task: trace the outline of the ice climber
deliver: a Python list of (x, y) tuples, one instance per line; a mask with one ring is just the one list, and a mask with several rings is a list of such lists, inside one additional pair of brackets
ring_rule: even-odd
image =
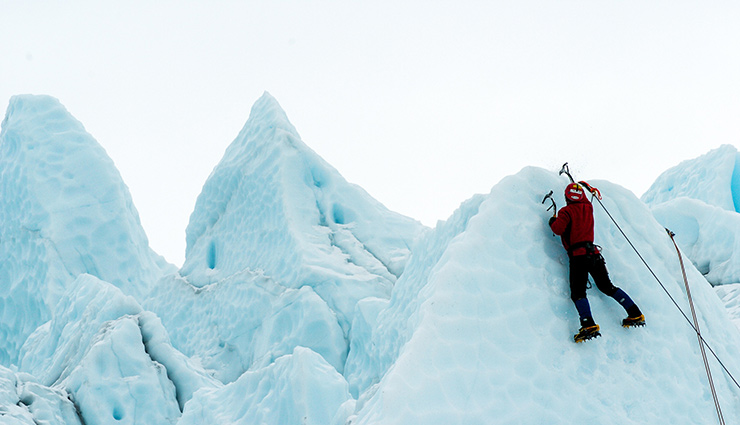
[(548, 222), (554, 233), (561, 236), (562, 242), (569, 255), (569, 275), (571, 296), (580, 317), (580, 330), (574, 337), (575, 341), (579, 342), (600, 336), (599, 327), (594, 321), (586, 294), (588, 275), (592, 276), (595, 284), (603, 293), (613, 298), (626, 310), (628, 317), (621, 322), (624, 327), (645, 326), (645, 317), (632, 299), (621, 289), (613, 285), (609, 277), (604, 258), (601, 254), (598, 246), (594, 245), (594, 227), (593, 206), (586, 195), (584, 186), (591, 191), (596, 191), (585, 182), (569, 184), (565, 189), (566, 206), (560, 209)]

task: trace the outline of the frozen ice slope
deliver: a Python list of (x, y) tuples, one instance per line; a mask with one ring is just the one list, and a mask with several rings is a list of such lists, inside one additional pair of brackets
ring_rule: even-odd
[(307, 347), (319, 354), (338, 371), (342, 371), (348, 350), (348, 344), (335, 314), (323, 300), (308, 286), (298, 289), (284, 287), (262, 274), (246, 271), (201, 288), (194, 287), (181, 277), (173, 275), (161, 280), (144, 306), (158, 315), (168, 329), (173, 345), (188, 356), (196, 359), (218, 379), (224, 383), (233, 382), (244, 372), (267, 366), (280, 356), (291, 354), (297, 346)]
[[(0, 367), (0, 424), (251, 424), (255, 423), (352, 425), (365, 424), (703, 424), (717, 421), (694, 332), (597, 204), (595, 241), (602, 245), (613, 281), (632, 295), (647, 315), (648, 327), (625, 330), (619, 324), (625, 313), (614, 301), (591, 289), (588, 296), (604, 337), (582, 344), (572, 343), (578, 320), (568, 293), (566, 253), (549, 229), (542, 194), (564, 188), (566, 181), (552, 172), (529, 167), (495, 185), (489, 194), (474, 196), (433, 230), (387, 210), (359, 188), (350, 184), (302, 143), (275, 100), (266, 94), (256, 103), (245, 126), (203, 188), (187, 231), (187, 260), (181, 271), (164, 276), (149, 248), (119, 176), (99, 147), (53, 98), (23, 97), (12, 101), (0, 138), (1, 248), (11, 271), (0, 274), (3, 291), (2, 319), (8, 368)], [(634, 195), (617, 185), (600, 181), (604, 202), (681, 307), (688, 311), (676, 253), (662, 226)], [(736, 378), (740, 372), (740, 335), (713, 289), (696, 268), (686, 263), (703, 335)], [(726, 423), (740, 423), (740, 391), (711, 359)], [(716, 233), (699, 233), (715, 240), (717, 252), (731, 252), (733, 241)]]
[[(37, 387), (60, 394), (62, 398), (73, 403), (81, 424), (175, 424), (180, 416), (181, 410), (197, 390), (221, 387), (220, 383), (211, 377), (196, 364), (170, 345), (166, 330), (155, 315), (142, 309), (133, 297), (125, 295), (118, 288), (93, 276), (84, 274), (76, 279), (55, 307), (54, 319), (41, 326), (30, 336), (22, 347), (19, 367), (26, 381), (33, 382)], [(31, 411), (59, 414), (59, 409), (45, 407), (36, 397), (24, 398), (24, 404)]]
[(179, 274), (162, 279), (144, 305), (162, 317), (172, 337), (173, 344), (189, 356), (196, 356), (224, 382), (232, 382), (244, 371), (267, 365), (280, 356), (291, 354), (297, 346), (308, 347), (318, 353), (338, 371), (342, 372), (349, 347), (348, 337), (357, 302), (368, 297), (388, 298), (395, 282), (404, 270), (413, 241), (425, 228), (416, 221), (388, 210), (359, 187), (346, 182), (338, 172), (304, 144), (276, 100), (266, 93), (254, 105), (248, 120), (204, 185), (188, 224), (186, 260)]
[(684, 161), (661, 174), (641, 198), (645, 203), (654, 205), (681, 197), (686, 197), (702, 201), (707, 204), (716, 206), (731, 211), (740, 212), (740, 157), (735, 147), (731, 145), (723, 145), (706, 154), (694, 159)]
[[(404, 274), (397, 282), (390, 301), (367, 300), (353, 327), (356, 332), (345, 371), (352, 392), (360, 397), (351, 424), (544, 424), (713, 424), (715, 414), (696, 340), (695, 334), (598, 205), (596, 209), (596, 242), (602, 245), (612, 279), (635, 299), (647, 315), (648, 327), (625, 330), (619, 324), (625, 313), (617, 303), (594, 290), (588, 292), (595, 318), (602, 328), (603, 337), (580, 345), (571, 341), (579, 322), (568, 293), (566, 253), (547, 225), (548, 214), (540, 201), (546, 191), (564, 187), (567, 181), (541, 169), (528, 168), (496, 185), (488, 196), (471, 199), (445, 223), (439, 225), (418, 244)], [(681, 306), (688, 312), (677, 255), (666, 233), (643, 204), (628, 191), (607, 182), (594, 182), (604, 194), (604, 203)], [(688, 273), (704, 336), (734, 373), (740, 373), (740, 336), (711, 287), (697, 270), (689, 266)], [(734, 387), (711, 360), (727, 424), (740, 421), (740, 389)]]
[(348, 329), (356, 301), (368, 296), (388, 296), (393, 283), (402, 272), (410, 252), (409, 246), (423, 228), (420, 223), (388, 210), (359, 187), (346, 182), (337, 171), (304, 144), (275, 99), (266, 93), (253, 106), (249, 119), (203, 187), (188, 225), (186, 258), (181, 273), (192, 285), (201, 287), (249, 269), (262, 271), (283, 286), (291, 288), (310, 286), (337, 314), (344, 329)]
[(720, 285), (740, 282), (740, 216), (737, 209), (737, 203), (740, 198), (740, 169), (738, 165), (740, 158), (736, 148), (730, 145), (725, 145), (697, 158), (685, 161), (662, 173), (646, 193), (642, 196), (642, 200), (649, 205), (658, 221), (675, 232), (677, 240), (694, 264), (713, 285)]
[(11, 98), (0, 134), (0, 282), (2, 286), (0, 293), (0, 365), (17, 361), (18, 350), (25, 339), (39, 325), (52, 318), (52, 309), (67, 288), (79, 274), (88, 273), (114, 284), (127, 294), (138, 296), (148, 293), (150, 285), (162, 275), (167, 267), (162, 259), (151, 251), (129, 193), (112, 161), (101, 147), (55, 98), (28, 95)]
[(658, 221), (675, 232), (678, 243), (694, 264), (716, 288), (717, 292), (725, 302), (732, 319), (740, 326), (740, 215), (737, 210), (740, 197), (740, 169), (738, 165), (740, 155), (734, 146), (724, 145), (697, 158), (685, 161), (661, 174), (642, 199), (647, 203)]

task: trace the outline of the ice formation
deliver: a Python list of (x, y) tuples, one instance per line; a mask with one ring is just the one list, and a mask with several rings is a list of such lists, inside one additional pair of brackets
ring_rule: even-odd
[(320, 425), (340, 425), (344, 423), (343, 406), (351, 401), (346, 382), (342, 376), (320, 356), (308, 348), (297, 347), (293, 353), (276, 359), (271, 365), (253, 372), (247, 372), (241, 375), (237, 381), (219, 389), (199, 391), (188, 405), (183, 413), (180, 425), (197, 425), (209, 423), (227, 423), (237, 425), (247, 425), (262, 423)]
[(676, 239), (697, 268), (701, 271), (713, 285), (740, 283), (740, 236), (740, 215), (738, 215), (738, 203), (740, 203), (740, 155), (734, 146), (724, 145), (698, 158), (685, 161), (663, 173), (643, 196), (642, 200), (650, 206), (659, 222), (676, 233)]
[(348, 348), (345, 338), (336, 316), (322, 299), (309, 287), (294, 289), (282, 287), (263, 275), (244, 272), (202, 288), (195, 288), (179, 276), (170, 276), (159, 282), (155, 291), (145, 305), (160, 316), (168, 330), (174, 346), (188, 356), (196, 358), (205, 367), (212, 371), (214, 377), (225, 383), (234, 382), (245, 370), (268, 365), (281, 356), (291, 353), (297, 345), (312, 349), (338, 370), (343, 370)]
[(687, 160), (661, 174), (641, 198), (647, 204), (658, 204), (675, 198), (684, 197), (700, 200), (707, 204), (716, 206), (731, 211), (740, 211), (740, 159), (736, 148), (731, 145), (724, 145), (698, 158)]
[(290, 288), (311, 287), (338, 315), (343, 329), (348, 330), (356, 302), (368, 296), (388, 297), (393, 284), (402, 272), (410, 252), (409, 247), (422, 228), (421, 223), (389, 211), (360, 188), (345, 181), (338, 172), (305, 145), (274, 98), (266, 93), (253, 107), (249, 119), (205, 184), (188, 224), (186, 258), (181, 273), (193, 286), (201, 287), (249, 269), (262, 271), (281, 285)]
[(338, 371), (342, 372), (349, 347), (348, 336), (356, 304), (366, 297), (389, 297), (391, 288), (404, 269), (413, 240), (425, 229), (418, 222), (388, 210), (359, 187), (347, 183), (338, 172), (305, 145), (274, 98), (266, 93), (253, 107), (249, 119), (205, 184), (188, 226), (186, 261), (178, 276), (169, 276), (158, 284), (145, 306), (162, 317), (175, 345), (189, 356), (196, 356), (225, 383), (232, 382), (247, 369), (269, 365), (280, 356), (291, 354), (296, 346), (308, 347), (318, 353)]
[(18, 351), (25, 338), (39, 326), (52, 318), (52, 310), (66, 289), (79, 274), (88, 273), (114, 284), (126, 293), (139, 296), (148, 292), (148, 287), (169, 268), (150, 248), (129, 193), (113, 163), (102, 148), (66, 110), (56, 99), (45, 96), (18, 96), (11, 99), (0, 134), (0, 256), (2, 263), (0, 278), (4, 289), (0, 295), (0, 338), (4, 343), (0, 348), (0, 363), (17, 362)]
[[(640, 424), (713, 423), (715, 414), (694, 331), (600, 206), (596, 206), (596, 242), (602, 246), (613, 281), (632, 295), (647, 315), (648, 327), (624, 330), (619, 324), (625, 313), (617, 303), (593, 290), (588, 294), (604, 337), (580, 345), (571, 341), (579, 322), (568, 293), (566, 252), (549, 229), (542, 194), (565, 187), (566, 179), (550, 171), (528, 167), (496, 184), (489, 193), (466, 200), (450, 218), (431, 229), (387, 209), (360, 188), (350, 184), (304, 144), (275, 100), (266, 93), (255, 105), (247, 123), (206, 182), (188, 226), (186, 262), (178, 272), (150, 251), (127, 191), (108, 156), (54, 98), (25, 96), (12, 99), (0, 135), (0, 253), (9, 265), (0, 271), (0, 333), (6, 342), (0, 349), (0, 423), (17, 424), (327, 424)], [(651, 208), (618, 185), (596, 180), (609, 210), (680, 307), (688, 311), (677, 254), (663, 227), (664, 221), (675, 228), (684, 251), (692, 259), (687, 270), (704, 337), (734, 376), (740, 375), (740, 332), (707, 279), (727, 284), (740, 274), (735, 256), (734, 148), (724, 147), (703, 159), (664, 174), (645, 197)], [(740, 423), (740, 391), (712, 359), (711, 364), (726, 423)], [(719, 293), (730, 308), (740, 302), (740, 288), (725, 284)]]
[(740, 169), (738, 165), (740, 155), (734, 146), (725, 145), (697, 158), (685, 161), (662, 174), (641, 199), (649, 204), (657, 220), (663, 225), (676, 233), (676, 239), (691, 261), (710, 283), (717, 286), (716, 291), (726, 304), (733, 320), (740, 326), (740, 238)]
[[(701, 423), (711, 417), (714, 408), (704, 388), (694, 385), (703, 380), (701, 362), (696, 356), (695, 334), (602, 211), (596, 207), (597, 243), (603, 246), (613, 281), (631, 293), (648, 315), (647, 328), (627, 331), (619, 325), (624, 312), (614, 301), (591, 291), (592, 309), (605, 337), (584, 347), (567, 341), (577, 328), (577, 316), (568, 295), (566, 254), (546, 225), (547, 214), (539, 201), (550, 188), (564, 187), (566, 182), (543, 170), (530, 168), (500, 182), (485, 199), (471, 199), (445, 224), (437, 227), (424, 243), (429, 252), (418, 246), (407, 269), (425, 268), (433, 271), (399, 278), (388, 306), (370, 318), (371, 333), (360, 341), (359, 369), (351, 366), (355, 358), (351, 351), (347, 367), (349, 380), (360, 400), (355, 424), (436, 423), (546, 423), (550, 424), (623, 423)], [(678, 259), (664, 230), (652, 217), (649, 210), (628, 191), (606, 182), (595, 182), (605, 196), (604, 204), (627, 230), (630, 237), (684, 309), (688, 309), (679, 280)], [(725, 352), (720, 354), (732, 361), (732, 353), (740, 347), (740, 339), (710, 286), (694, 268), (689, 275), (708, 337)], [(739, 413), (732, 388), (723, 380), (722, 399), (736, 418)], [(690, 408), (678, 409), (676, 399), (684, 397)], [(432, 252), (442, 247), (442, 255)]]

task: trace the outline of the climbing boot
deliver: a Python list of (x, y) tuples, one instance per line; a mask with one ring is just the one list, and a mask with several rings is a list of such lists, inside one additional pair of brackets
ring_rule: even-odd
[(599, 325), (595, 324), (591, 326), (585, 326), (581, 327), (578, 333), (574, 337), (574, 342), (578, 343), (595, 338), (601, 336), (600, 331)]
[(644, 326), (646, 325), (645, 316), (641, 314), (637, 316), (630, 316), (622, 320), (622, 326), (626, 328), (631, 327), (639, 327)]

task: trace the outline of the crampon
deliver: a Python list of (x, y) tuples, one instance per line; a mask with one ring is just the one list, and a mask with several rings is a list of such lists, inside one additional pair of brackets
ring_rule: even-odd
[(595, 338), (601, 336), (599, 329), (600, 329), (598, 325), (583, 327), (579, 330), (578, 334), (574, 335), (574, 342), (578, 343)]
[(622, 326), (625, 328), (634, 327), (641, 327), (646, 325), (645, 316), (641, 314), (641, 315), (634, 317), (629, 317), (625, 318), (622, 322)]

